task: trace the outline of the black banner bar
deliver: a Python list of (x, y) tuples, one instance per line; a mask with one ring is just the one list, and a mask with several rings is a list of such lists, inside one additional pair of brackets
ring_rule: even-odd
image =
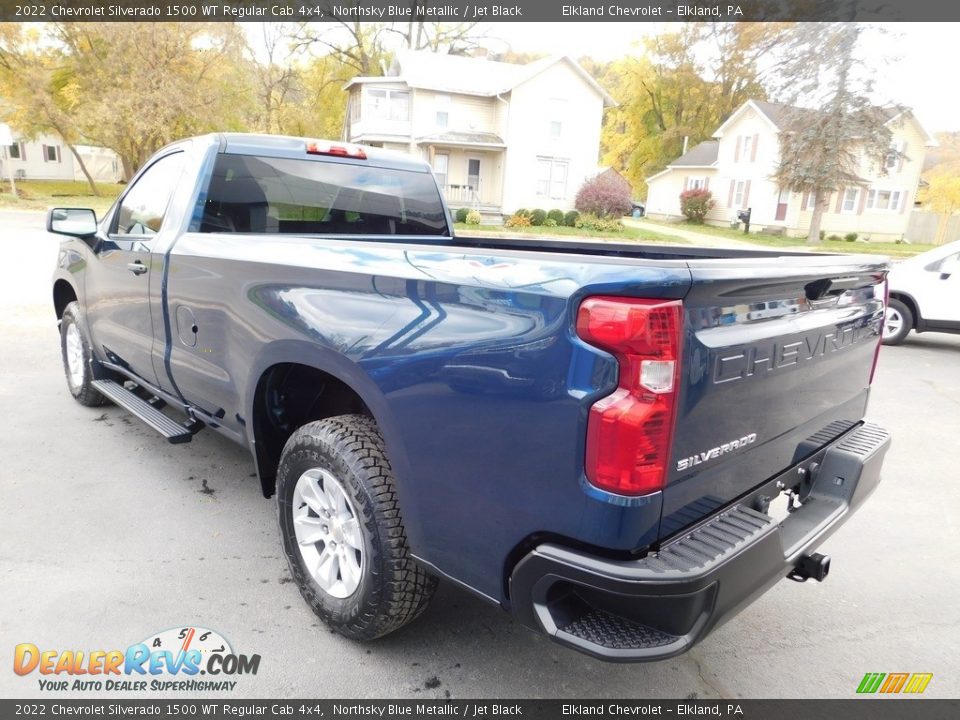
[(190, 720), (197, 718), (384, 718), (464, 718), (468, 720), (515, 718), (542, 720), (601, 717), (608, 718), (721, 718), (729, 720), (909, 720), (945, 720), (960, 717), (960, 700), (906, 699), (873, 697), (851, 700), (727, 700), (705, 701), (655, 700), (435, 700), (414, 701), (398, 700), (268, 700), (223, 700), (186, 698), (149, 700), (108, 699), (104, 700), (0, 700), (0, 717), (7, 719), (22, 717), (93, 717), (97, 718), (174, 717)]
[(486, 0), (79, 0), (0, 0), (0, 20), (30, 22), (55, 21), (95, 22), (173, 21), (341, 22), (345, 21), (526, 22), (683, 22), (700, 20), (723, 21), (960, 21), (960, 4), (952, 0), (730, 0), (726, 2), (658, 0)]

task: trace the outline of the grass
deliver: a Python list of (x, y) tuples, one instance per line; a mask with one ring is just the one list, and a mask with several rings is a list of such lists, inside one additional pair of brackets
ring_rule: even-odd
[(601, 232), (562, 226), (551, 227), (537, 226), (506, 228), (501, 225), (468, 225), (464, 223), (455, 223), (456, 233), (464, 236), (475, 235), (512, 237), (558, 237), (647, 242), (677, 244), (690, 244), (687, 240), (650, 230), (626, 226), (622, 232)]
[(93, 208), (100, 216), (112, 205), (113, 201), (125, 186), (121, 184), (105, 183), (96, 183), (101, 197), (94, 196), (86, 181), (73, 181), (59, 180), (55, 181), (27, 180), (17, 181), (16, 186), (19, 197), (15, 198), (10, 191), (9, 180), (0, 182), (0, 207), (27, 210), (46, 210), (52, 207), (78, 207)]
[(804, 238), (797, 238), (761, 233), (751, 233), (747, 236), (740, 230), (709, 225), (700, 225), (687, 222), (667, 223), (646, 219), (645, 223), (662, 229), (668, 234), (671, 227), (714, 236), (732, 239), (769, 247), (799, 249), (832, 253), (877, 254), (900, 258), (909, 257), (936, 247), (935, 245), (886, 242), (854, 242), (825, 240), (819, 245), (813, 246), (807, 245)]

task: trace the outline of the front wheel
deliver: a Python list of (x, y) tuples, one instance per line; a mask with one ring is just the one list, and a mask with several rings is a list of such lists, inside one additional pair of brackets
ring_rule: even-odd
[(397, 630), (423, 613), (438, 583), (410, 557), (392, 474), (378, 426), (371, 418), (360, 415), (344, 415), (306, 424), (293, 434), (284, 447), (277, 475), (278, 522), (288, 565), (302, 595), (315, 613), (336, 631), (354, 640), (370, 640)]
[(62, 315), (60, 325), (62, 360), (69, 391), (76, 401), (85, 406), (95, 407), (105, 404), (107, 400), (91, 385), (94, 379), (92, 369), (92, 353), (84, 331), (83, 316), (79, 303), (75, 301), (68, 304)]
[(908, 306), (896, 299), (891, 298), (888, 302), (883, 323), (882, 343), (886, 345), (897, 345), (902, 343), (913, 327), (914, 321), (913, 315)]

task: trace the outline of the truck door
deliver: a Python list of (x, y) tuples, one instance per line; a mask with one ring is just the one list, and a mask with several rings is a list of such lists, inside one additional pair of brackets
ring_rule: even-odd
[(156, 160), (137, 177), (121, 198), (110, 221), (107, 235), (99, 240), (94, 249), (94, 257), (86, 271), (87, 318), (91, 338), (97, 351), (111, 362), (123, 366), (151, 384), (158, 384), (152, 358), (155, 330), (150, 313), (150, 283), (159, 284), (163, 258), (153, 256), (152, 251), (161, 233), (165, 232), (164, 222), (168, 205), (183, 167), (183, 152), (175, 151)]

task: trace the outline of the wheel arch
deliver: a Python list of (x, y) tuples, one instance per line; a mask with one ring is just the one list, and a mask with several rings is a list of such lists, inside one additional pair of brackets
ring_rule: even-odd
[(79, 297), (73, 285), (67, 280), (63, 278), (57, 278), (53, 284), (52, 295), (53, 302), (57, 320), (60, 321), (67, 306), (71, 302), (78, 301)]
[[(399, 476), (406, 465), (406, 461), (392, 415), (379, 387), (360, 366), (345, 356), (312, 343), (295, 341), (281, 341), (267, 346), (253, 364), (245, 402), (249, 441), (264, 496), (271, 497), (275, 490), (276, 471), (283, 445), (296, 429), (306, 423), (342, 414), (358, 413), (370, 415), (383, 433), (395, 474)], [(290, 404), (278, 408), (278, 395), (289, 395)], [(289, 409), (289, 418), (282, 418), (284, 408)]]
[(914, 298), (908, 293), (900, 291), (891, 290), (889, 294), (889, 298), (898, 300), (906, 305), (913, 317), (913, 324), (911, 329), (921, 331), (923, 324), (922, 316), (919, 310), (919, 306)]

